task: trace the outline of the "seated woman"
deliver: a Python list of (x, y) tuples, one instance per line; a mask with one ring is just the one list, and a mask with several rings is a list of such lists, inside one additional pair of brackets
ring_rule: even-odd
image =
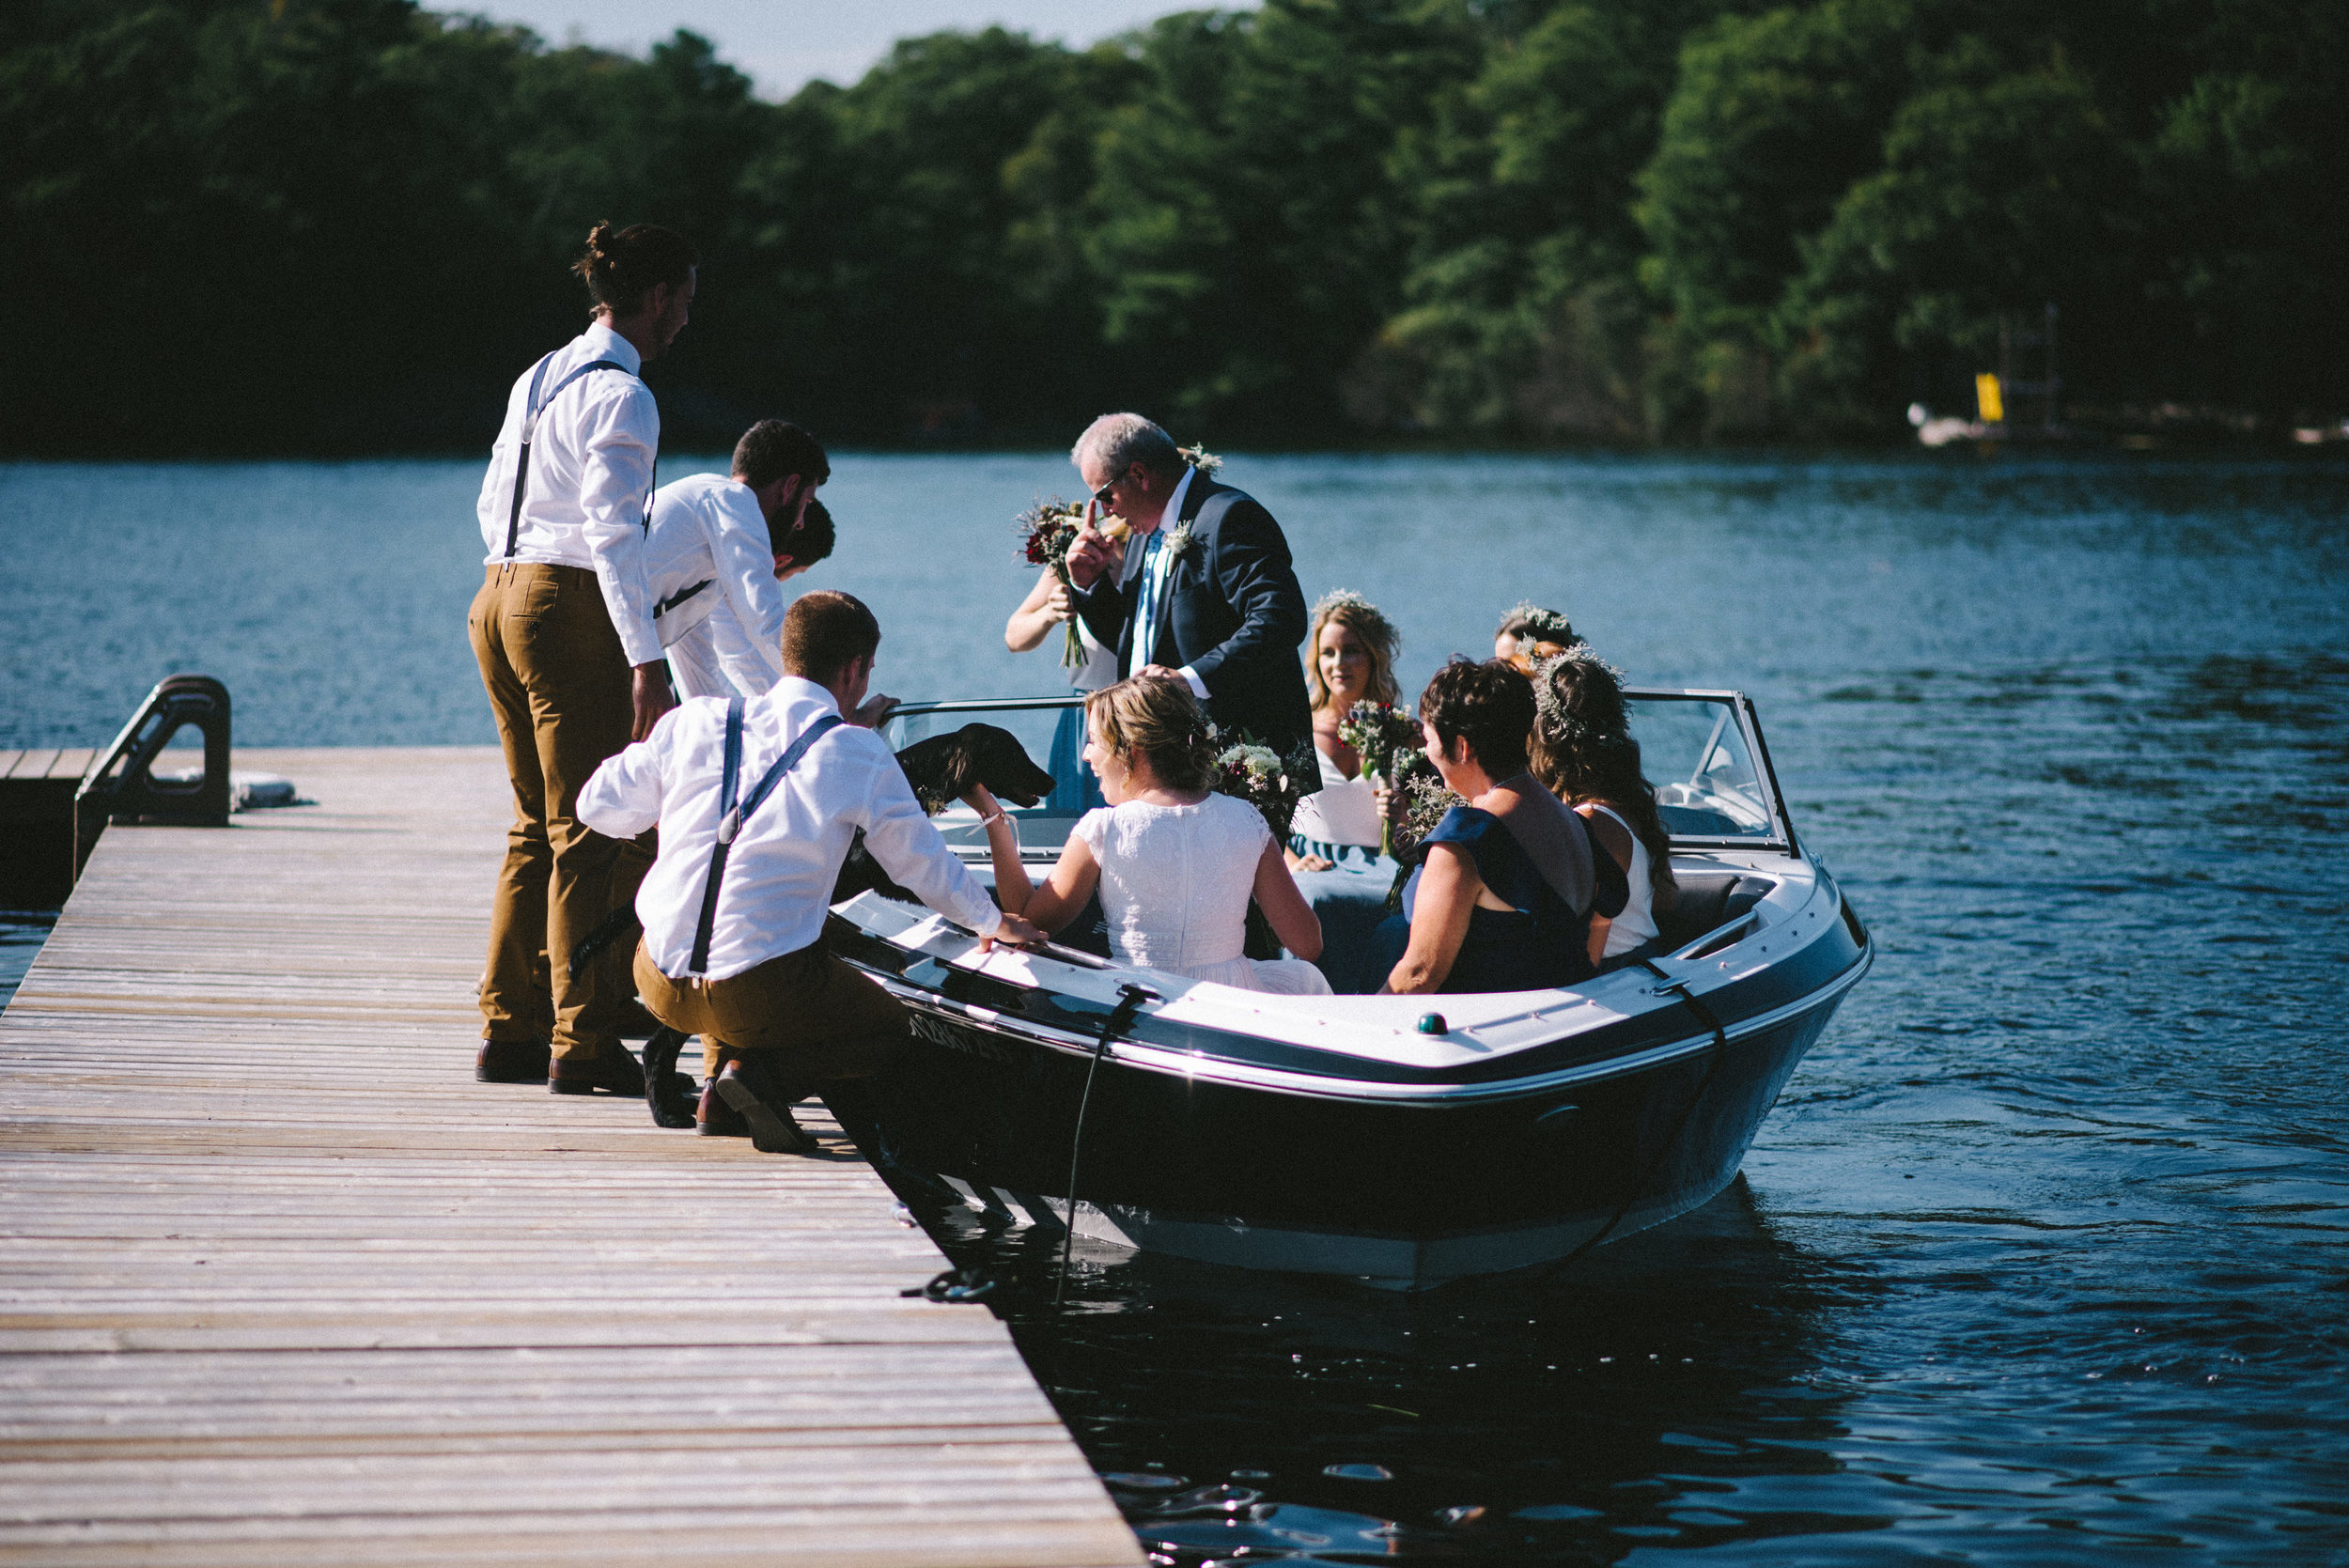
[(1423, 843), (1423, 863), (1405, 891), (1405, 913), (1379, 927), (1381, 949), (1395, 955), (1383, 989), (1399, 994), (1542, 989), (1576, 984), (1596, 972), (1588, 950), (1591, 916), (1620, 913), (1626, 896), (1623, 875), (1610, 857), (1596, 852), (1587, 825), (1528, 772), (1527, 738), (1536, 718), (1531, 683), (1509, 663), (1498, 660), (1480, 664), (1455, 658), (1432, 678), (1418, 706), (1429, 756), (1450, 789), (1469, 803), (1453, 807)]
[(1603, 972), (1664, 950), (1656, 915), (1671, 909), (1677, 891), (1670, 862), (1670, 845), (1657, 815), (1654, 787), (1641, 775), (1640, 746), (1630, 732), (1621, 674), (1582, 644), (1540, 665), (1535, 677), (1536, 717), (1531, 753), (1532, 769), (1546, 786), (1588, 820), (1598, 844), (1625, 870), (1629, 899), (1615, 916), (1593, 915), (1588, 955)]
[(1401, 639), (1384, 614), (1359, 596), (1341, 590), (1326, 596), (1315, 608), (1310, 636), (1307, 675), (1313, 700), (1312, 735), (1319, 769), (1320, 788), (1301, 800), (1293, 823), (1286, 862), (1293, 872), (1318, 873), (1338, 865), (1368, 865), (1379, 858), (1382, 815), (1391, 794), (1382, 786), (1376, 788), (1362, 772), (1361, 756), (1340, 736), (1340, 725), (1357, 701), (1394, 704), (1398, 699), (1392, 670)]
[[(994, 855), (1001, 907), (1052, 933), (1078, 916), (1097, 886), (1113, 956), (1125, 962), (1245, 989), (1326, 995), (1330, 987), (1310, 960), (1321, 953), (1319, 923), (1299, 891), (1260, 813), (1243, 800), (1212, 792), (1215, 753), (1204, 711), (1182, 681), (1138, 676), (1093, 692), (1085, 706), (1090, 737), (1083, 755), (1099, 778), (1109, 805), (1080, 817), (1044, 886), (1034, 888), (1014, 849)], [(1241, 954), (1251, 895), (1294, 959), (1251, 960)]]
[(1563, 652), (1582, 642), (1565, 613), (1522, 601), (1505, 614), (1495, 632), (1494, 658), (1510, 663), (1530, 678), (1536, 663)]

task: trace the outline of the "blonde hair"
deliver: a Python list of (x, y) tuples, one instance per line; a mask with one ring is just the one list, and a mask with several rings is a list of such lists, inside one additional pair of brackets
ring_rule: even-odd
[(1098, 690), (1087, 696), (1084, 709), (1103, 746), (1112, 753), (1130, 760), (1139, 755), (1159, 785), (1181, 792), (1210, 787), (1216, 776), (1216, 749), (1214, 730), (1187, 684), (1178, 679), (1136, 676)]
[(1345, 589), (1327, 594), (1315, 607), (1307, 644), (1307, 675), (1314, 710), (1320, 709), (1328, 704), (1330, 695), (1317, 665), (1320, 638), (1325, 626), (1333, 623), (1346, 627), (1361, 643), (1369, 658), (1370, 669), (1366, 684), (1367, 700), (1392, 705), (1400, 701), (1392, 669), (1400, 649), (1400, 634), (1383, 613), (1360, 596)]

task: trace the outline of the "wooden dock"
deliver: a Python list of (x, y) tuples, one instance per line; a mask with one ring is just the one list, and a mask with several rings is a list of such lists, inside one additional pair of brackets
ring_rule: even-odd
[(0, 908), (37, 909), (55, 908), (70, 893), (75, 871), (75, 792), (99, 753), (90, 748), (43, 748), (29, 750), (0, 750)]
[(900, 1297), (946, 1265), (926, 1236), (896, 1222), (887, 1188), (821, 1115), (801, 1117), (839, 1156), (814, 1161), (654, 1128), (640, 1103), (474, 1082), (475, 986), (507, 806), (497, 753), (475, 748), (239, 752), (237, 763), (291, 776), (312, 805), (239, 815), (230, 829), (110, 829), (0, 1028), (0, 1564), (1135, 1564), (1137, 1545), (999, 1324), (985, 1309)]

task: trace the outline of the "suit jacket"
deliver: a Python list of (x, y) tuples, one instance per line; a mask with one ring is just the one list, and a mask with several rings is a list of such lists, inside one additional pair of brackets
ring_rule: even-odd
[(1154, 629), (1135, 626), (1146, 553), (1139, 539), (1129, 544), (1118, 581), (1104, 579), (1072, 596), (1078, 613), (1104, 646), (1117, 648), (1121, 675), (1151, 663), (1190, 668), (1206, 687), (1208, 716), (1234, 740), (1246, 735), (1285, 754), (1311, 740), (1310, 703), (1298, 651), (1308, 631), (1308, 613), (1282, 530), (1265, 507), (1244, 492), (1193, 474), (1178, 516), (1162, 520), (1162, 531), (1189, 524), (1193, 544), (1171, 565)]

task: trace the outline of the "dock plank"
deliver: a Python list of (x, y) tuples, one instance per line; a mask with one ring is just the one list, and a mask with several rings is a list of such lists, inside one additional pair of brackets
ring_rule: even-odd
[(602, 1564), (1111, 1565), (1141, 1561), (1134, 1541), (993, 1316), (899, 1295), (945, 1265), (832, 1122), (801, 1108), (827, 1157), (800, 1160), (654, 1128), (636, 1103), (474, 1082), (474, 986), (506, 808), (494, 751), (437, 749), (238, 753), (238, 764), (291, 776), (317, 805), (241, 815), (230, 829), (114, 828), (101, 839), (66, 911), (0, 1022), (0, 1562), (61, 1564)]

